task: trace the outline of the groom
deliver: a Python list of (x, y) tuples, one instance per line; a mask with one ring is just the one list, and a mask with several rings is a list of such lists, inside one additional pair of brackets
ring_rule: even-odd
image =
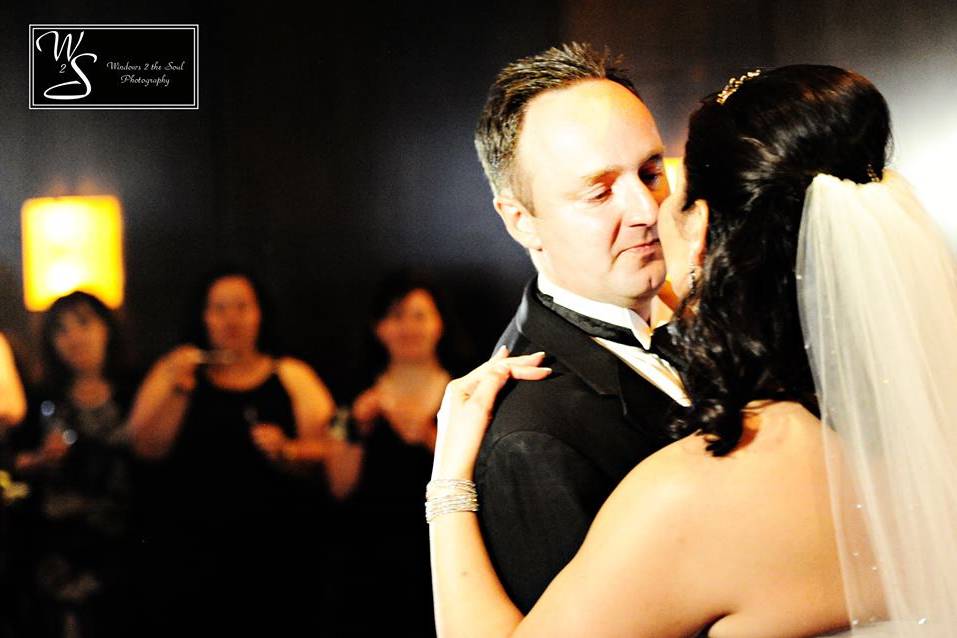
[(666, 273), (656, 228), (658, 206), (669, 192), (663, 165), (663, 146), (653, 119), (629, 79), (589, 47), (572, 43), (507, 65), (492, 86), (476, 130), (475, 143), (494, 195), (493, 204), (511, 236), (528, 251), (539, 276), (527, 285), (520, 307), (500, 340), (514, 355), (544, 350), (553, 373), (544, 381), (509, 383), (501, 395), (476, 466), (482, 528), (494, 565), (514, 602), (526, 614), (548, 584), (577, 551), (594, 516), (611, 491), (638, 462), (670, 441), (665, 428), (670, 413), (688, 402), (675, 369), (669, 360), (666, 330), (659, 330), (652, 344), (652, 328), (665, 322), (667, 313), (655, 297)]

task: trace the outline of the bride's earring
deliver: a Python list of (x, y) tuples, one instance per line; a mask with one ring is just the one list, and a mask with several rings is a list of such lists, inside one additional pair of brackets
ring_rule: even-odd
[(688, 292), (689, 296), (694, 295), (696, 290), (697, 276), (697, 266), (691, 265), (689, 269), (688, 276), (688, 284), (689, 288)]

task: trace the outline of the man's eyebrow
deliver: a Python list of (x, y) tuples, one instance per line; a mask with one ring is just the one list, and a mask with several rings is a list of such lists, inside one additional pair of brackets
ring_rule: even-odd
[[(581, 182), (589, 185), (602, 182), (608, 175), (621, 173), (624, 169), (621, 165), (610, 165), (597, 170), (582, 177)], [(639, 167), (644, 165), (650, 161), (662, 161), (664, 156), (664, 149), (659, 147), (651, 151), (651, 152), (639, 162)]]
[(623, 169), (621, 166), (615, 165), (613, 166), (607, 166), (582, 177), (581, 182), (589, 185), (599, 183), (605, 180), (605, 178), (611, 174), (619, 174)]

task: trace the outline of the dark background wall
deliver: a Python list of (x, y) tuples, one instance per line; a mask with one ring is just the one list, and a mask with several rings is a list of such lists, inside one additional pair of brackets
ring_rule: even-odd
[[(15, 0), (0, 4), (0, 327), (10, 334), (27, 362), (36, 321), (21, 305), (19, 209), (25, 198), (44, 195), (115, 193), (123, 200), (126, 222), (127, 301), (123, 311), (142, 365), (176, 343), (185, 294), (198, 274), (222, 259), (252, 264), (277, 296), (282, 331), (290, 351), (310, 361), (339, 394), (346, 394), (372, 286), (385, 271), (404, 265), (427, 267), (449, 288), (462, 322), (481, 354), (487, 353), (510, 314), (532, 267), (500, 226), (471, 143), (471, 130), (495, 71), (510, 60), (569, 39), (586, 40), (624, 52), (672, 154), (681, 154), (686, 119), (699, 98), (748, 68), (809, 60), (850, 66), (873, 78), (889, 99), (897, 126), (899, 153), (923, 171), (950, 161), (957, 146), (957, 10), (951, 0), (916, 2), (817, 0), (811, 2), (705, 1), (661, 4), (615, 0), (564, 2), (405, 3), (394, 6), (353, 3), (335, 10), (274, 2), (249, 12), (226, 3), (84, 1), (30, 2)], [(27, 25), (31, 23), (198, 23), (200, 27), (200, 109), (196, 111), (28, 111), (27, 106)]]

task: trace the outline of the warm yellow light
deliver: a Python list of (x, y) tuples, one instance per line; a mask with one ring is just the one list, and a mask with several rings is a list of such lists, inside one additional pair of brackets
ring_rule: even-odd
[(664, 157), (664, 165), (666, 176), (670, 187), (673, 191), (676, 187), (678, 174), (683, 162), (683, 157)]
[[(664, 157), (664, 167), (668, 183), (670, 188), (673, 192), (677, 184), (677, 178), (683, 164), (683, 157)], [(659, 292), (659, 297), (663, 299), (667, 305), (673, 309), (676, 307), (677, 299), (671, 289), (671, 283), (667, 276), (665, 285)]]
[(123, 302), (124, 280), (122, 241), (122, 214), (119, 200), (112, 196), (31, 198), (24, 202), (21, 213), (23, 257), (24, 302), (29, 311), (43, 311), (57, 298), (79, 288), (99, 297), (111, 308), (118, 308)]

